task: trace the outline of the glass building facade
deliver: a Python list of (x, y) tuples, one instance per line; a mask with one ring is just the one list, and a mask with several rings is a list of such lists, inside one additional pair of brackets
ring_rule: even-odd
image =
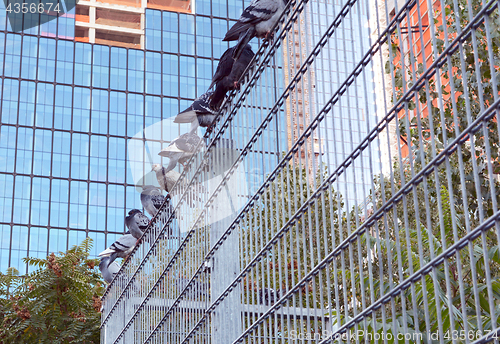
[[(12, 32), (3, 4), (0, 2), (0, 59), (2, 63), (0, 103), (0, 236), (0, 272), (13, 265), (23, 273), (28, 271), (22, 257), (44, 257), (51, 252), (64, 251), (89, 236), (94, 240), (93, 255), (97, 255), (125, 231), (124, 219), (130, 209), (141, 208), (138, 185), (156, 182), (150, 166), (155, 163), (167, 164), (157, 153), (173, 139), (188, 130), (188, 125), (173, 124), (174, 116), (187, 106), (209, 86), (219, 58), (230, 45), (222, 39), (249, 1), (235, 0), (200, 0), (194, 2), (194, 14), (145, 9), (144, 49), (123, 48), (75, 41), (75, 8), (58, 18), (19, 33)], [(331, 63), (313, 83), (331, 85), (336, 80), (322, 79), (324, 75), (334, 75), (332, 66), (348, 69), (346, 65)], [(367, 134), (361, 130), (347, 145), (346, 152)], [(247, 171), (263, 176), (264, 172), (257, 166), (247, 166)], [(322, 93), (328, 95), (330, 86), (317, 87), (318, 101)], [(318, 26), (313, 36), (320, 38), (322, 27)], [(239, 126), (251, 125), (241, 118)], [(332, 62), (342, 56), (332, 54)], [(357, 43), (344, 45), (356, 49)], [(364, 37), (361, 31), (353, 35)], [(253, 46), (255, 52), (258, 46), (255, 40)], [(359, 104), (369, 104), (364, 98)], [(372, 112), (365, 109), (360, 115)], [(340, 128), (334, 121), (332, 127)], [(286, 138), (281, 144), (286, 147)], [(249, 174), (249, 183), (254, 184)]]
[(89, 236), (94, 240), (93, 254), (97, 255), (125, 231), (124, 218), (130, 209), (141, 207), (137, 185), (151, 176), (151, 163), (166, 163), (156, 154), (174, 138), (187, 131), (187, 127), (172, 123), (175, 115), (190, 104), (195, 97), (206, 91), (220, 56), (230, 45), (221, 39), (245, 6), (243, 1), (196, 1), (195, 14), (145, 9), (145, 49), (141, 50), (78, 42), (74, 42), (75, 22), (75, 9), (42, 25), (17, 33), (12, 32), (3, 3), (0, 3), (0, 59), (3, 69), (1, 74), (0, 165), (0, 272), (13, 265), (23, 273), (28, 269), (21, 259), (28, 256), (44, 257), (50, 252), (64, 251)]

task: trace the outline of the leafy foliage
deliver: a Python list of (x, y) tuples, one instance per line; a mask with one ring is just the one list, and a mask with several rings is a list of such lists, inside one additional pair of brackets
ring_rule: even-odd
[(20, 276), (15, 269), (9, 268), (6, 274), (0, 274), (0, 320), (2, 324), (0, 331), (0, 343), (99, 343), (100, 337), (99, 331), (101, 302), (100, 297), (104, 291), (100, 274), (96, 268), (98, 260), (88, 258), (92, 243), (92, 238), (87, 238), (79, 245), (73, 247), (66, 252), (57, 255), (53, 253), (45, 259), (33, 258), (24, 258), (26, 263), (37, 268), (37, 270), (25, 276)]

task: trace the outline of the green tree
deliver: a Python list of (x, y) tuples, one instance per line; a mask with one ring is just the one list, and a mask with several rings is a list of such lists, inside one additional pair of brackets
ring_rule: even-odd
[(28, 265), (36, 267), (36, 271), (21, 277), (14, 268), (9, 268), (6, 274), (0, 274), (0, 343), (100, 343), (100, 311), (101, 303), (100, 298), (104, 291), (100, 273), (96, 267), (99, 262), (95, 259), (87, 259), (92, 245), (92, 239), (86, 238), (80, 245), (72, 247), (66, 253), (52, 254), (45, 259), (33, 258), (23, 259)]

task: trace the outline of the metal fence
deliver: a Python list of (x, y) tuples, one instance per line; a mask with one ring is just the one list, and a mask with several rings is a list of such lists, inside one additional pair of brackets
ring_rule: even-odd
[(263, 42), (240, 91), (230, 94), (214, 131), (205, 137), (207, 147), (190, 161), (189, 171), (184, 171), (171, 201), (176, 212), (159, 211), (140, 244), (103, 296), (102, 343), (290, 343), (294, 342), (337, 343), (474, 343), (499, 342), (500, 278), (499, 144), (500, 22), (498, 1), (456, 0), (377, 1), (373, 0), (291, 0), (272, 42)]

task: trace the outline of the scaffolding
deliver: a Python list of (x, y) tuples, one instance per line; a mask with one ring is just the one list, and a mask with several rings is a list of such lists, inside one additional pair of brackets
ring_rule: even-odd
[(360, 0), (290, 0), (271, 41), (263, 41), (239, 91), (233, 91), (225, 101), (214, 130), (204, 136), (205, 149), (190, 160), (172, 194), (173, 213), (165, 205), (154, 218), (131, 258), (125, 262), (103, 297), (101, 343), (255, 343), (438, 342), (497, 343), (499, 334), (500, 284), (499, 138), (500, 126), (496, 116), (500, 113), (499, 1), (432, 0), (388, 1)]

